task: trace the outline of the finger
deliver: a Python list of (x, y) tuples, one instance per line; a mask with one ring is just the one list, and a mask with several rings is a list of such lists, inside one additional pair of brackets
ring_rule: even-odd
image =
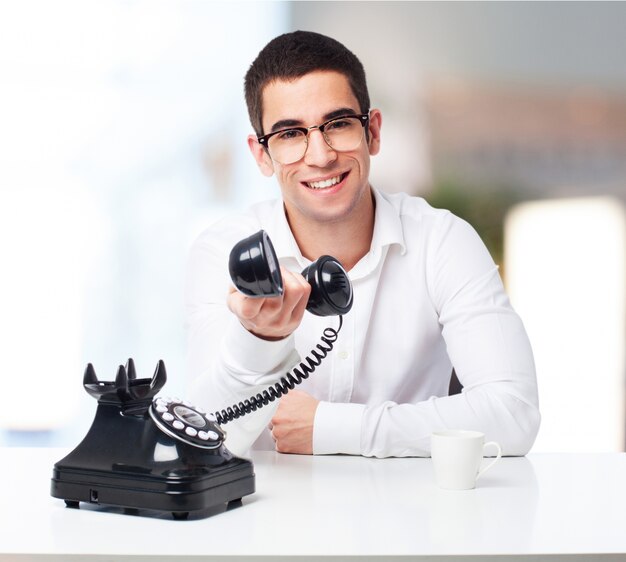
[(284, 298), (284, 293), (280, 295), (273, 297), (269, 297), (262, 299), (262, 303), (259, 312), (265, 315), (269, 318), (272, 318), (280, 315), (283, 308)]
[(297, 319), (301, 319), (303, 316), (307, 306), (311, 292), (311, 286), (301, 274), (294, 274), (294, 279), (299, 283), (302, 288), (303, 292), (301, 297), (294, 307), (292, 311), (292, 318)]
[(229, 294), (227, 298), (227, 306), (235, 315), (242, 319), (249, 320), (254, 319), (259, 313), (266, 299), (249, 297), (237, 291), (234, 291)]
[(284, 277), (285, 291), (284, 295), (285, 297), (285, 308), (292, 316), (295, 309), (303, 309), (307, 302), (310, 294), (311, 288), (303, 276), (298, 273), (292, 272), (286, 272)]
[(283, 270), (283, 292), (280, 296), (267, 298), (264, 299), (258, 312), (259, 322), (264, 324), (269, 323), (276, 326), (291, 323), (292, 312), (302, 289), (299, 283), (295, 283), (291, 277), (293, 274), (287, 270)]
[(295, 282), (296, 282), (296, 280), (306, 293), (310, 293), (311, 289), (311, 287), (307, 280), (299, 273), (297, 272), (289, 272), (291, 273), (290, 278)]

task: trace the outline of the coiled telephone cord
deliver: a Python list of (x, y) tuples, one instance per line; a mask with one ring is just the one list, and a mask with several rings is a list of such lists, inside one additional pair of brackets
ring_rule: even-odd
[(284, 376), (276, 383), (265, 390), (237, 404), (214, 413), (217, 423), (222, 425), (259, 409), (282, 396), (309, 377), (333, 348), (343, 323), (343, 317), (339, 315), (339, 325), (336, 329), (328, 327), (324, 330), (321, 340), (305, 359)]

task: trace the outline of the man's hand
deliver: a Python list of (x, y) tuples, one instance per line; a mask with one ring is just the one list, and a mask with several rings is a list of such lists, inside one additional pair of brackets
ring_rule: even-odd
[(233, 287), (230, 292), (227, 302), (229, 308), (239, 319), (242, 325), (250, 332), (263, 339), (270, 340), (279, 340), (288, 336), (300, 325), (311, 291), (311, 287), (302, 275), (290, 271), (281, 267), (284, 291), (280, 297), (258, 298), (252, 298), (242, 294)]
[(313, 454), (313, 428), (315, 414), (319, 401), (303, 391), (290, 390), (287, 394), (281, 397), (278, 408), (270, 423), (269, 427), (276, 446), (276, 451), (283, 453), (306, 454)]

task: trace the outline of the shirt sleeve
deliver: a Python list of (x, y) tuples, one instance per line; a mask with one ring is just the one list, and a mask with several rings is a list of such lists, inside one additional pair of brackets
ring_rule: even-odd
[(523, 325), (506, 296), (498, 270), (484, 245), (472, 227), (452, 214), (447, 214), (429, 241), (426, 259), (430, 297), (437, 311), (449, 357), (464, 388), (460, 395), (436, 397), (414, 404), (400, 404), (390, 401), (379, 404), (363, 405), (321, 403), (315, 418), (314, 453), (341, 453), (380, 457), (399, 456), (430, 456), (430, 433), (442, 429), (468, 429), (484, 432), (487, 440), (498, 441), (505, 455), (525, 455), (531, 448), (539, 428), (540, 420), (535, 369), (531, 347)]
[[(194, 243), (188, 261), (185, 297), (185, 324), (187, 336), (189, 387), (189, 397), (198, 405), (210, 412), (217, 412), (245, 400), (278, 381), (285, 372), (300, 359), (295, 349), (293, 336), (277, 341), (262, 340), (247, 331), (227, 307), (226, 300), (231, 283), (227, 269), (229, 247), (221, 248), (218, 243), (210, 243), (205, 235)], [(267, 425), (275, 410), (277, 402), (226, 424), (227, 446), (233, 453), (241, 455), (245, 453)]]

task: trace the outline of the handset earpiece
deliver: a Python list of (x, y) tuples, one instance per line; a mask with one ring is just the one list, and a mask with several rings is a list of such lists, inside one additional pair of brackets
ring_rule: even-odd
[(312, 287), (307, 306), (308, 311), (318, 316), (329, 316), (346, 314), (351, 309), (353, 302), (353, 296), (352, 285), (346, 272), (337, 259), (327, 255), (323, 255), (302, 271), (302, 275)]
[[(229, 259), (229, 270), (231, 278), (236, 288), (245, 295), (253, 297), (269, 297), (280, 296), (283, 292), (283, 283), (277, 258), (271, 240), (265, 231), (261, 230), (237, 243), (232, 249)], [(306, 310), (318, 316), (344, 315), (351, 309), (353, 301), (352, 285), (346, 272), (337, 259), (324, 255), (303, 270), (302, 274), (312, 288)]]

